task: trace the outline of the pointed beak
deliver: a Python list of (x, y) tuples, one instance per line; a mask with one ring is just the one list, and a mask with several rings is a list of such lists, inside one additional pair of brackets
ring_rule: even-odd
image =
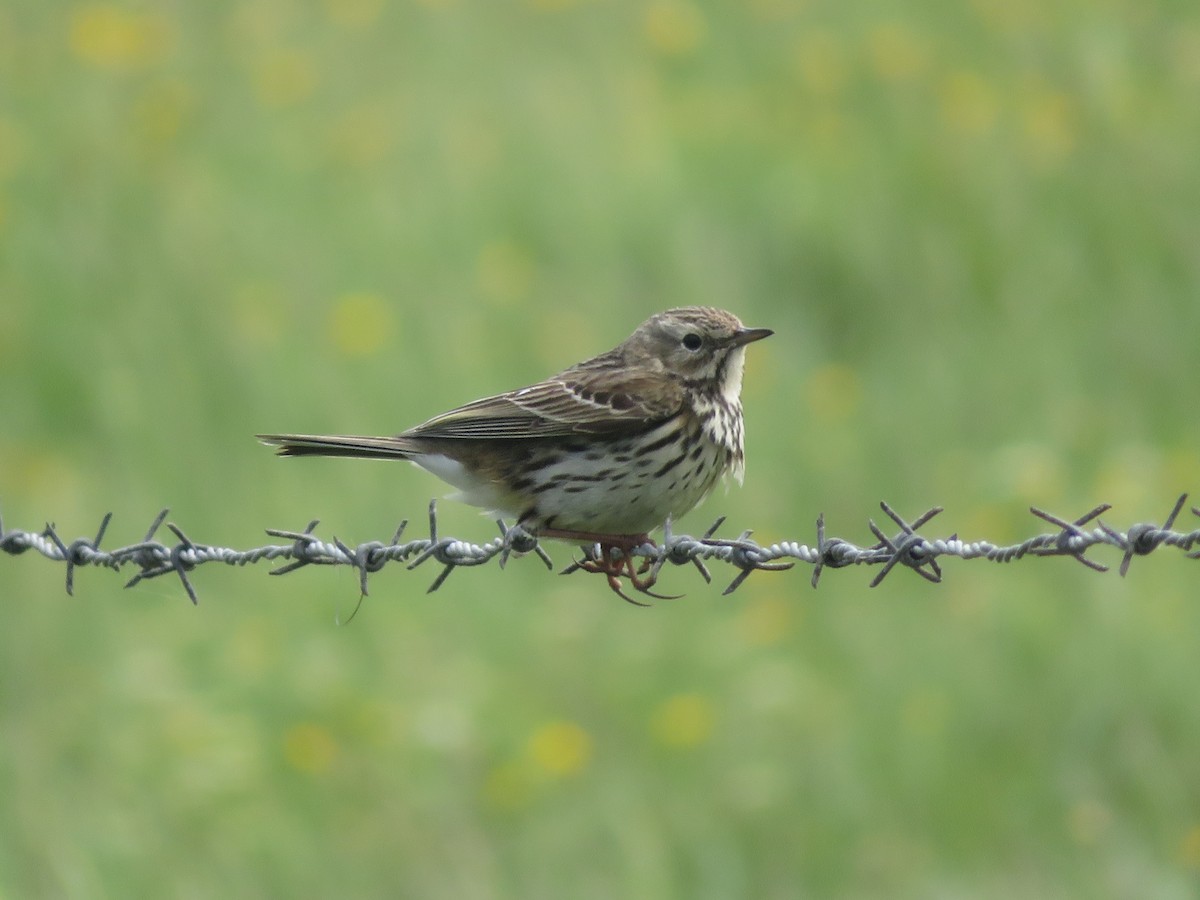
[(736, 347), (745, 345), (765, 338), (770, 336), (774, 333), (772, 330), (764, 328), (743, 328), (736, 332), (730, 340), (730, 346)]

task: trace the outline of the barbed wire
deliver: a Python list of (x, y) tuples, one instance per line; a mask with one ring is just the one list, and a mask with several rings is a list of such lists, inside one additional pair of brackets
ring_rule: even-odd
[[(1125, 576), (1133, 559), (1168, 545), (1199, 559), (1200, 529), (1182, 533), (1173, 529), (1188, 497), (1182, 494), (1162, 524), (1137, 523), (1120, 532), (1098, 518), (1112, 507), (1104, 503), (1072, 521), (1031, 506), (1030, 513), (1056, 528), (1007, 547), (984, 540), (965, 542), (955, 534), (945, 538), (928, 538), (917, 532), (944, 510), (936, 506), (908, 522), (884, 501), (880, 507), (899, 531), (890, 537), (871, 519), (867, 523), (877, 542), (864, 547), (827, 534), (823, 514), (816, 519), (816, 545), (785, 541), (764, 545), (752, 540), (749, 529), (732, 539), (713, 537), (724, 522), (722, 516), (700, 537), (675, 534), (668, 519), (660, 543), (647, 542), (626, 551), (594, 545), (581, 548), (585, 558), (564, 568), (563, 574), (581, 570), (605, 573), (614, 591), (633, 603), (620, 589), (618, 575), (626, 575), (636, 589), (648, 594), (664, 565), (694, 565), (707, 583), (713, 579), (706, 563), (721, 562), (739, 571), (722, 593), (731, 594), (754, 572), (791, 569), (797, 561), (813, 565), (811, 584), (815, 588), (825, 570), (861, 565), (882, 567), (870, 583), (873, 588), (900, 566), (935, 584), (943, 579), (939, 558), (950, 557), (1008, 563), (1027, 557), (1065, 556), (1101, 573), (1110, 568), (1084, 555), (1095, 545), (1113, 546), (1123, 553), (1118, 573)], [(266, 534), (289, 542), (239, 550), (192, 541), (175, 523), (165, 523), (177, 540), (166, 544), (155, 537), (169, 513), (165, 508), (155, 518), (140, 542), (110, 550), (100, 549), (113, 514), (105, 514), (94, 538), (80, 537), (67, 544), (50, 522), (39, 532), (6, 529), (0, 517), (0, 550), (15, 556), (32, 549), (45, 558), (66, 564), (65, 591), (73, 596), (75, 573), (82, 566), (139, 569), (125, 586), (175, 573), (193, 604), (199, 599), (189, 574), (200, 565), (217, 562), (238, 567), (266, 560), (284, 562), (269, 573), (281, 576), (311, 565), (345, 565), (357, 570), (361, 595), (368, 595), (368, 578), (389, 563), (406, 563), (409, 571), (433, 561), (443, 567), (426, 591), (435, 592), (455, 569), (483, 565), (496, 560), (502, 569), (512, 555), (534, 554), (552, 571), (553, 561), (532, 533), (497, 519), (500, 536), (482, 545), (439, 535), (435, 500), (428, 509), (429, 537), (401, 542), (409, 521), (402, 521), (389, 542), (369, 541), (350, 547), (335, 537), (326, 542), (314, 533), (320, 520), (312, 520), (303, 531), (267, 529)], [(633, 559), (643, 560), (635, 574)], [(1200, 509), (1192, 506), (1191, 513), (1200, 518)]]

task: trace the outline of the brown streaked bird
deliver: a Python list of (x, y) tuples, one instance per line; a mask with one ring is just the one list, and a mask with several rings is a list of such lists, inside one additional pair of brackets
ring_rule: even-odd
[(537, 384), (468, 403), (391, 437), (278, 434), (257, 435), (285, 456), (315, 455), (410, 460), (458, 489), (457, 498), (510, 518), (535, 535), (601, 546), (600, 558), (590, 557), (583, 567), (608, 575), (610, 585), (621, 595), (619, 576), (627, 575), (635, 588), (648, 594), (652, 581), (639, 580), (628, 552), (650, 540), (647, 532), (693, 509), (727, 472), (741, 482), (744, 468), (744, 427), (740, 396), (746, 345), (774, 333), (765, 328), (746, 328), (734, 314), (715, 308), (685, 307), (652, 315), (615, 349), (579, 363)]

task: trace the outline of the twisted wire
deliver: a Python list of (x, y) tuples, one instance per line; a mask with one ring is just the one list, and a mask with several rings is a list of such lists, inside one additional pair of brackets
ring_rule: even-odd
[[(906, 568), (933, 584), (943, 579), (939, 558), (948, 557), (1008, 563), (1027, 557), (1065, 556), (1101, 573), (1110, 568), (1085, 555), (1096, 545), (1113, 546), (1123, 553), (1118, 573), (1125, 577), (1134, 557), (1148, 555), (1162, 547), (1174, 547), (1191, 559), (1200, 558), (1200, 529), (1184, 532), (1173, 530), (1188, 497), (1183, 493), (1162, 523), (1136, 523), (1121, 532), (1099, 518), (1112, 507), (1105, 503), (1072, 520), (1032, 507), (1029, 512), (1056, 528), (1007, 547), (984, 540), (965, 542), (955, 534), (945, 538), (928, 538), (917, 531), (944, 510), (935, 506), (909, 522), (883, 501), (881, 508), (898, 530), (890, 536), (872, 519), (867, 523), (877, 542), (863, 546), (827, 534), (823, 514), (816, 519), (816, 544), (784, 541), (764, 545), (752, 540), (749, 529), (732, 539), (713, 536), (725, 521), (722, 516), (700, 537), (675, 534), (668, 519), (661, 542), (647, 542), (629, 553), (643, 559), (654, 577), (666, 564), (695, 566), (707, 583), (713, 580), (707, 564), (717, 561), (739, 570), (722, 593), (731, 594), (754, 572), (786, 570), (801, 562), (812, 565), (811, 585), (815, 588), (825, 570), (862, 565), (881, 567), (869, 585), (875, 587), (897, 568)], [(310, 565), (347, 565), (357, 570), (361, 595), (367, 595), (369, 577), (391, 563), (404, 563), (410, 571), (431, 561), (443, 567), (426, 591), (435, 592), (455, 569), (488, 564), (495, 559), (502, 569), (512, 555), (534, 554), (551, 570), (554, 564), (534, 534), (498, 519), (499, 535), (483, 545), (439, 535), (435, 501), (428, 510), (429, 536), (401, 542), (409, 521), (402, 521), (389, 542), (369, 541), (351, 547), (335, 537), (327, 541), (314, 534), (319, 520), (310, 521), (304, 530), (266, 529), (267, 534), (288, 542), (240, 550), (192, 541), (175, 523), (165, 522), (176, 542), (167, 544), (155, 538), (169, 513), (165, 508), (156, 516), (140, 542), (107, 551), (100, 548), (113, 514), (105, 514), (94, 538), (80, 537), (67, 544), (52, 523), (39, 532), (6, 529), (0, 517), (0, 550), (15, 556), (32, 549), (46, 559), (65, 563), (65, 592), (73, 596), (76, 570), (86, 566), (112, 569), (137, 568), (126, 588), (148, 579), (175, 574), (192, 602), (199, 602), (190, 574), (197, 566), (217, 562), (238, 567), (266, 560), (283, 562), (269, 573), (282, 576)], [(596, 558), (599, 547), (583, 547), (585, 558)], [(563, 575), (585, 568), (577, 561), (563, 570)], [(1200, 509), (1193, 506), (1190, 513), (1200, 518)]]

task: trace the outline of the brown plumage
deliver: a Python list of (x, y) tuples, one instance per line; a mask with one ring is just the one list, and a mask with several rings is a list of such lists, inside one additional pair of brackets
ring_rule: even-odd
[(669, 516), (679, 517), (695, 506), (728, 471), (740, 480), (744, 466), (743, 423), (740, 396), (745, 345), (771, 335), (770, 329), (746, 329), (734, 315), (719, 309), (691, 307), (665, 311), (648, 319), (618, 346), (534, 385), (468, 403), (391, 437), (278, 434), (257, 436), (287, 456), (313, 455), (408, 459), (458, 488), (462, 500), (517, 519), (523, 527), (542, 536), (597, 541), (606, 546), (636, 546)]

